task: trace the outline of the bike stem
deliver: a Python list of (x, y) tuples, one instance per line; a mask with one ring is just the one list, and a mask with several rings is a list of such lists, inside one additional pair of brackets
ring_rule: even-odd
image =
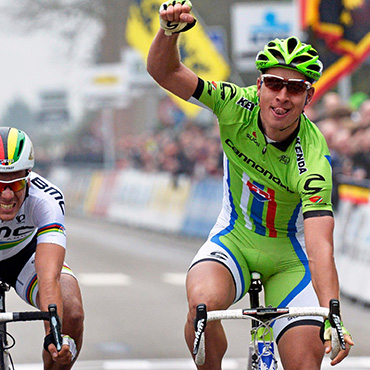
[[(259, 294), (262, 290), (262, 282), (260, 278), (260, 274), (255, 272), (252, 272), (251, 277), (251, 282), (250, 287), (248, 291), (250, 300), (250, 307), (252, 308), (256, 308), (260, 306)], [(256, 328), (258, 325), (258, 321), (254, 320), (252, 320), (252, 328)]]

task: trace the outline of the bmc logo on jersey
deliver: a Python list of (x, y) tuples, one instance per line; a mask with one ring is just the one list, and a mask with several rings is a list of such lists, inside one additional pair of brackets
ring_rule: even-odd
[(270, 201), (271, 199), (271, 195), (258, 187), (250, 182), (249, 180), (247, 183), (247, 185), (250, 191), (258, 201), (263, 202)]
[(65, 205), (63, 195), (58, 189), (52, 186), (50, 186), (40, 178), (36, 177), (31, 180), (31, 181), (33, 185), (34, 185), (39, 189), (47, 193), (52, 197), (53, 197), (56, 202), (58, 202), (58, 203), (63, 215), (65, 214)]

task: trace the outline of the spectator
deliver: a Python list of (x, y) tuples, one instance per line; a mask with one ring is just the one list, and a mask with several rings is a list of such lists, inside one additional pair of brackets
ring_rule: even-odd
[[(163, 171), (171, 173), (175, 178), (184, 175), (197, 180), (208, 177), (222, 178), (223, 155), (216, 123), (205, 126), (202, 122), (186, 122), (176, 126), (167, 121), (161, 123), (157, 129), (136, 135), (123, 136), (117, 140), (117, 156), (118, 168), (131, 168), (149, 172)], [(325, 136), (332, 156), (333, 176), (345, 175), (352, 176), (357, 179), (370, 178), (370, 155), (369, 151), (370, 143), (370, 99), (364, 99), (357, 110), (355, 106), (343, 102), (338, 94), (334, 92), (330, 92), (325, 95), (320, 103), (315, 106), (306, 106), (306, 115), (316, 120), (319, 128)], [(88, 157), (91, 161), (91, 152)]]
[(344, 104), (339, 104), (337, 99), (331, 92), (328, 97), (324, 96), (323, 103), (326, 103), (329, 108), (326, 115), (322, 120), (318, 122), (318, 126), (326, 138), (332, 157), (333, 174), (334, 178), (340, 175), (344, 175), (360, 179), (370, 179), (370, 99), (366, 99), (355, 112)]

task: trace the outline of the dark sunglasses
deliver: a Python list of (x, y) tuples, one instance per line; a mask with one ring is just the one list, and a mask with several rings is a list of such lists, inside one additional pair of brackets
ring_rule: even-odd
[(0, 193), (4, 191), (5, 189), (9, 187), (13, 192), (17, 192), (25, 188), (26, 187), (29, 176), (25, 176), (27, 177), (12, 180), (10, 181), (6, 181), (0, 180)]
[(274, 91), (280, 91), (286, 86), (288, 93), (294, 95), (298, 95), (302, 94), (308, 90), (312, 87), (311, 83), (307, 81), (298, 79), (285, 79), (279, 76), (272, 75), (268, 74), (261, 75), (261, 80), (265, 85), (268, 88)]

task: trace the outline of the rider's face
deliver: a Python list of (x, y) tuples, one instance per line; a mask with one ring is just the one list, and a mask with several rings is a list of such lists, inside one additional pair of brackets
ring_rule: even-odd
[[(285, 85), (279, 92), (268, 88), (258, 77), (257, 84), (257, 94), (260, 99), (260, 109), (262, 124), (265, 130), (266, 135), (273, 139), (280, 140), (289, 136), (297, 126), (299, 120), (298, 119), (306, 104), (309, 104), (312, 99), (314, 91), (312, 87), (301, 94), (293, 94), (289, 93)], [(267, 74), (283, 77), (285, 79), (297, 79), (306, 80), (305, 76), (297, 71), (284, 68), (275, 67), (268, 69)]]
[[(16, 215), (22, 205), (25, 198), (27, 186), (29, 186), (28, 181), (26, 187), (18, 191), (13, 191), (10, 186), (5, 187), (5, 188), (0, 194), (0, 220), (5, 221), (9, 221), (13, 219)], [(26, 172), (24, 170), (11, 173), (0, 173), (0, 185), (3, 186), (2, 181), (10, 181), (22, 178), (26, 176)]]

